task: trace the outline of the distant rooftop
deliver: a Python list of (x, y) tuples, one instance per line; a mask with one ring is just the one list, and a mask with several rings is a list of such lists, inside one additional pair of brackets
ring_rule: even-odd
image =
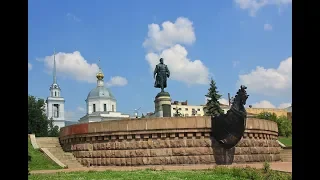
[(175, 101), (174, 101), (170, 104), (175, 105), (188, 105), (188, 101), (187, 100), (183, 102)]

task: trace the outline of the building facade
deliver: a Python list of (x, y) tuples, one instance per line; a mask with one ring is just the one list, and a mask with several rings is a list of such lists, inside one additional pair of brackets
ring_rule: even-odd
[[(186, 116), (184, 117), (191, 116), (204, 116), (205, 114), (205, 105), (190, 105), (189, 106), (188, 101), (181, 102), (177, 101), (175, 101), (171, 103), (171, 108), (172, 116), (176, 116), (175, 115), (178, 109), (178, 111), (181, 115), (182, 116)], [(224, 112), (224, 113), (228, 113), (227, 112), (230, 108), (228, 105), (220, 104), (220, 106)]]
[(65, 126), (65, 122), (64, 109), (65, 100), (61, 95), (61, 89), (57, 82), (56, 73), (56, 69), (55, 52), (53, 58), (53, 62), (54, 63), (53, 70), (53, 82), (49, 89), (50, 93), (50, 94), (47, 98), (46, 102), (46, 106), (45, 111), (48, 118), (48, 120), (53, 119), (53, 122), (54, 126), (58, 126), (60, 128)]

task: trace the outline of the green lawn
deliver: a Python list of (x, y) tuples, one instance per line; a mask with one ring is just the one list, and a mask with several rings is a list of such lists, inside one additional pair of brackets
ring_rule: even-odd
[(57, 169), (61, 169), (61, 167), (59, 166), (49, 158), (41, 152), (40, 151), (35, 149), (32, 147), (30, 139), (28, 137), (28, 152), (31, 157), (31, 162), (29, 162), (29, 166), (30, 170), (42, 170)]
[(286, 146), (290, 147), (291, 145), (292, 147), (292, 137), (279, 137), (278, 140)]
[(260, 180), (271, 179), (275, 180), (279, 179), (284, 180), (291, 180), (292, 176), (288, 174), (272, 171), (268, 173), (264, 173), (260, 170), (249, 168), (235, 168), (231, 169), (225, 168), (216, 168), (209, 170), (185, 171), (158, 171), (150, 170), (128, 171), (109, 171), (97, 172), (93, 171), (85, 172), (61, 173), (51, 174), (46, 174), (30, 175), (28, 179), (31, 180), (61, 180), (59, 179), (68, 180), (105, 180), (109, 179), (116, 180), (142, 180), (146, 179), (151, 180), (177, 180), (181, 179), (198, 180), (245, 180), (249, 179)]

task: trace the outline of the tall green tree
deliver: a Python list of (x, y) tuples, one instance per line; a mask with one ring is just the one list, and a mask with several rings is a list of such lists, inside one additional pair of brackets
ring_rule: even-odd
[(58, 137), (59, 135), (59, 128), (58, 126), (54, 126), (53, 120), (52, 116), (49, 120), (49, 125), (48, 136), (53, 137)]
[(48, 135), (48, 122), (47, 118), (45, 114), (44, 108), (44, 104), (45, 104), (43, 99), (39, 99), (33, 96), (29, 95), (28, 96), (28, 132), (32, 133), (39, 137), (43, 137)]
[(208, 100), (206, 104), (205, 110), (205, 114), (208, 116), (216, 116), (220, 114), (223, 114), (224, 112), (221, 108), (220, 106), (219, 99), (222, 97), (217, 90), (217, 87), (215, 82), (211, 77), (210, 85), (210, 89), (209, 87), (208, 92), (205, 96), (209, 99)]

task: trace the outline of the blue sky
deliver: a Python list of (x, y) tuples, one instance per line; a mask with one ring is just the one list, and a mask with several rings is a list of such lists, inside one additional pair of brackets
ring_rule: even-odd
[(125, 0), (93, 1), (65, 0), (45, 1), (29, 0), (28, 35), (28, 60), (29, 64), (28, 85), (29, 94), (45, 99), (49, 94), (49, 87), (52, 82), (52, 56), (55, 47), (56, 52), (58, 83), (62, 89), (62, 96), (66, 99), (65, 107), (69, 120), (76, 120), (84, 114), (85, 100), (90, 90), (96, 86), (95, 75), (99, 57), (106, 82), (117, 99), (117, 111), (132, 114), (134, 109), (140, 107), (141, 112), (150, 112), (154, 110), (153, 98), (160, 90), (153, 87), (152, 71), (161, 56), (165, 61), (172, 73), (166, 90), (170, 92), (172, 99), (181, 101), (188, 100), (189, 104), (204, 104), (206, 94), (209, 86), (208, 79), (213, 77), (223, 98), (227, 99), (227, 93), (235, 94), (241, 83), (247, 85), (250, 96), (247, 102), (255, 107), (284, 107), (291, 103), (292, 87), (292, 10), (291, 0), (269, 0), (263, 1), (247, 0), (204, 0), (200, 3), (192, 0), (158, 1), (137, 0), (133, 1)]

